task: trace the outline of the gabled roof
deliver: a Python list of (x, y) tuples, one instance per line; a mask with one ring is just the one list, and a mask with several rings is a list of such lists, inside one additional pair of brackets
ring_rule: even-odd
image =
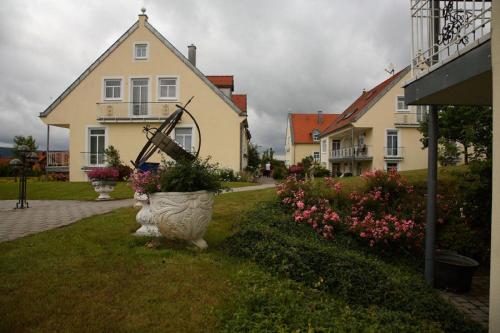
[(232, 92), (233, 90), (234, 92), (234, 79), (232, 75), (206, 75), (207, 79), (219, 88), (230, 88)]
[[(59, 105), (64, 98), (72, 91), (102, 62), (127, 38), (140, 26), (140, 20), (138, 20), (93, 63), (57, 98), (44, 111), (39, 114), (40, 117), (46, 117), (53, 109)], [(238, 114), (244, 116), (241, 110), (234, 104), (230, 98), (223, 94), (221, 90), (212, 83), (199, 69), (192, 65), (186, 57), (178, 50), (162, 35), (150, 24), (148, 23), (146, 15), (141, 14), (145, 16), (144, 26), (154, 35), (189, 68), (201, 79), (221, 98)]]
[[(291, 131), (292, 144), (317, 144), (317, 142), (314, 142), (312, 136), (313, 131), (317, 130), (321, 132), (330, 124), (336, 120), (339, 115), (337, 114), (323, 114), (319, 115), (316, 113), (312, 113), (308, 114), (289, 114), (289, 118)], [(322, 117), (322, 122), (319, 122), (319, 117)]]
[(347, 126), (361, 117), (367, 111), (398, 82), (407, 74), (410, 69), (409, 66), (398, 72), (368, 91), (364, 91), (335, 121), (330, 123), (321, 134), (323, 136), (337, 130)]
[(245, 94), (233, 94), (232, 93), (231, 98), (233, 102), (242, 112), (246, 113), (247, 111), (247, 95)]

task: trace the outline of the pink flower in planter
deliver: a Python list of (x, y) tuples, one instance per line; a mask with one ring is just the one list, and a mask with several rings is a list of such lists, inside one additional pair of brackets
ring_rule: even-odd
[(118, 180), (119, 175), (119, 171), (115, 168), (111, 167), (97, 167), (99, 168), (94, 168), (87, 172), (88, 177), (93, 181), (114, 181)]

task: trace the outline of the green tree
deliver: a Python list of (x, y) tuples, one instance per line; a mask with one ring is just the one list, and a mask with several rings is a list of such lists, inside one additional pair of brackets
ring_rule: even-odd
[[(492, 110), (490, 107), (470, 106), (445, 106), (438, 111), (438, 121), (439, 131), (438, 138), (441, 142), (454, 142), (459, 143), (464, 147), (461, 152), (464, 156), (465, 164), (468, 164), (471, 157), (475, 159), (480, 159), (484, 157), (491, 160), (492, 136)], [(424, 147), (428, 147), (428, 124), (425, 120), (421, 124), (419, 129), (423, 135), (422, 142)], [(454, 148), (448, 144), (447, 147), (452, 151), (444, 151), (446, 155), (454, 154)], [(474, 152), (471, 156), (471, 148), (473, 148)]]
[(258, 169), (261, 162), (258, 151), (258, 145), (251, 143), (249, 143), (248, 150), (248, 161), (247, 170), (253, 172), (257, 170)]
[(14, 153), (13, 151), (14, 156), (18, 157), (19, 159), (19, 147), (22, 146), (27, 146), (30, 151), (35, 151), (38, 149), (38, 145), (35, 140), (31, 135), (26, 137), (24, 136), (15, 136), (13, 140), (14, 142)]
[(119, 152), (114, 146), (110, 145), (105, 150), (106, 161), (109, 166), (118, 168), (122, 163), (120, 159), (120, 155)]

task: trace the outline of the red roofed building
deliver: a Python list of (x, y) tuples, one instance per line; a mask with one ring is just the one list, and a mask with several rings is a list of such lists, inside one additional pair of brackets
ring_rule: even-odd
[(288, 116), (286, 136), (286, 153), (285, 162), (287, 166), (295, 165), (302, 161), (302, 159), (308, 156), (312, 156), (316, 161), (320, 162), (320, 154), (319, 137), (320, 133), (326, 129), (330, 123), (334, 122), (338, 116), (338, 114), (323, 114), (321, 110), (314, 114), (289, 114)]
[(365, 171), (376, 169), (389, 169), (393, 168), (401, 171), (406, 170), (424, 169), (427, 165), (427, 153), (423, 149), (420, 141), (421, 135), (418, 129), (426, 114), (426, 107), (422, 106), (417, 107), (405, 105), (403, 83), (410, 78), (410, 69), (407, 67), (362, 94), (333, 121), (328, 124), (320, 135), (321, 145), (321, 162), (329, 168), (334, 175), (343, 173), (355, 175), (359, 175)]

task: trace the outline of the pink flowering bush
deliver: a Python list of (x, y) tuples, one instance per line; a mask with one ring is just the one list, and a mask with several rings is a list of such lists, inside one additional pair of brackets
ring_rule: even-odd
[(100, 167), (98, 168), (94, 168), (87, 172), (88, 177), (92, 181), (114, 181), (118, 180), (119, 176), (119, 170), (113, 167)]
[(129, 179), (130, 185), (135, 192), (142, 194), (147, 194), (160, 191), (159, 175), (150, 171), (145, 171), (135, 170), (131, 175)]

